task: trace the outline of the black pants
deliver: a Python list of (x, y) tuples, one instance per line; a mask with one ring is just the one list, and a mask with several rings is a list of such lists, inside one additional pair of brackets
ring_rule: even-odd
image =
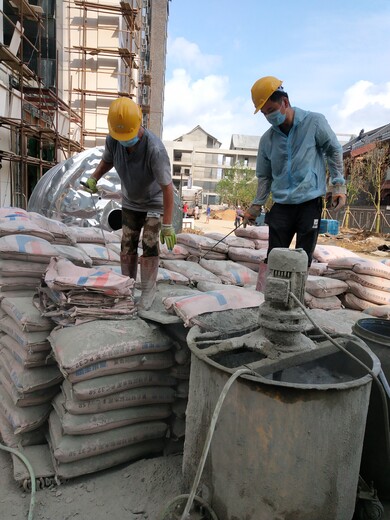
[(295, 234), (297, 235), (296, 242), (296, 248), (302, 248), (308, 254), (308, 264), (310, 267), (314, 250), (317, 242), (322, 210), (322, 197), (317, 198), (300, 204), (284, 204), (274, 203), (270, 211), (266, 216), (265, 222), (269, 227), (269, 244), (267, 256), (273, 248), (289, 248)]

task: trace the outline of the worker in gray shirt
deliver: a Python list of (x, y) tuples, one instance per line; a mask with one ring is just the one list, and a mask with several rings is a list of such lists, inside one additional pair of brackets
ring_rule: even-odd
[(157, 277), (159, 262), (159, 234), (161, 242), (166, 244), (169, 249), (173, 248), (176, 242), (176, 237), (172, 222), (174, 193), (169, 159), (165, 147), (160, 139), (141, 125), (142, 115), (140, 107), (130, 98), (122, 97), (113, 101), (109, 107), (108, 120), (109, 134), (106, 138), (105, 148), (102, 158), (95, 171), (86, 182), (86, 187), (93, 193), (97, 193), (97, 181), (114, 166), (121, 180), (122, 202), (122, 217), (121, 266), (122, 273), (136, 280), (138, 261), (138, 244), (142, 228), (142, 247), (143, 253), (140, 259), (141, 287), (141, 297), (137, 308), (145, 310), (150, 308), (155, 298)]

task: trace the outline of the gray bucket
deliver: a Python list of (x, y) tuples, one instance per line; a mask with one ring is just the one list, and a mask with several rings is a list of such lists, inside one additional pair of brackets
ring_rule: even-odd
[[(377, 489), (379, 498), (385, 500), (390, 499), (390, 460), (388, 459), (385, 432), (385, 427), (390, 427), (385, 421), (383, 413), (382, 400), (379, 391), (374, 384), (372, 391), (369, 407), (366, 429), (363, 446), (363, 450), (361, 466), (361, 476), (369, 483), (373, 482), (374, 487)], [(381, 319), (371, 318), (358, 320), (353, 327), (354, 334), (363, 340), (368, 346), (378, 357), (381, 363), (382, 369), (387, 380), (390, 381), (390, 321)]]
[[(263, 373), (266, 380), (261, 382), (251, 375), (240, 377), (230, 389), (219, 416), (201, 481), (201, 496), (209, 502), (218, 517), (224, 520), (250, 519), (255, 520), (351, 520), (354, 513), (362, 447), (372, 379), (362, 367), (335, 348), (330, 354), (315, 358), (315, 351), (300, 353), (295, 364), (289, 359), (287, 369), (281, 369), (280, 360), (275, 360), (277, 369), (274, 373), (271, 364), (269, 374)], [(259, 352), (245, 348), (229, 351), (212, 346), (213, 355), (207, 355), (207, 332), (203, 338), (199, 327), (192, 327), (186, 339), (192, 353), (189, 399), (187, 411), (183, 472), (186, 489), (191, 488), (197, 470), (214, 409), (224, 386), (236, 369), (250, 366), (253, 370), (264, 362), (264, 356)], [(379, 360), (361, 340), (348, 338), (342, 344), (378, 375), (380, 369)]]

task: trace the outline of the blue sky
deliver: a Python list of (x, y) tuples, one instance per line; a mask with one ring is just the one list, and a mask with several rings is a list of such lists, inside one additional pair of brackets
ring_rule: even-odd
[(390, 0), (326, 0), (281, 0), (274, 2), (259, 0), (196, 0), (172, 0), (169, 4), (168, 43), (163, 140), (173, 140), (198, 125), (229, 147), (231, 134), (261, 135), (269, 126), (262, 114), (255, 115), (250, 93), (253, 83), (262, 76), (271, 75), (280, 78), (293, 106), (323, 113), (336, 133), (358, 134), (361, 129), (368, 130), (390, 123)]

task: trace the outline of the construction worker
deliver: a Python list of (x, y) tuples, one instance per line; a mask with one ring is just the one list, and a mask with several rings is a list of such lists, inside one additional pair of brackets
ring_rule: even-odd
[(176, 237), (172, 222), (174, 193), (169, 159), (165, 147), (160, 139), (141, 125), (142, 115), (140, 107), (131, 98), (123, 97), (114, 100), (109, 106), (108, 123), (109, 134), (106, 138), (105, 147), (102, 158), (95, 171), (86, 182), (87, 188), (93, 193), (97, 193), (97, 181), (114, 166), (121, 180), (122, 202), (122, 235), (120, 259), (122, 273), (136, 280), (138, 261), (138, 243), (143, 227), (142, 244), (143, 253), (140, 259), (141, 287), (141, 297), (138, 305), (139, 309), (148, 310), (154, 302), (159, 262), (159, 235), (162, 243), (166, 243), (169, 249), (173, 248), (176, 242)]
[[(322, 198), (326, 193), (326, 164), (329, 168), (333, 208), (337, 211), (345, 204), (346, 190), (343, 172), (343, 163), (342, 148), (324, 116), (318, 113), (306, 111), (290, 105), (288, 94), (284, 91), (281, 80), (271, 76), (265, 76), (256, 81), (252, 87), (251, 92), (256, 114), (260, 110), (272, 127), (260, 138), (257, 158), (256, 173), (258, 180), (258, 187), (255, 199), (244, 215), (244, 222), (253, 224), (260, 213), (271, 192), (273, 205), (265, 220), (269, 227), (269, 241), (268, 254), (275, 247), (288, 248), (296, 233), (296, 247), (306, 250), (310, 266), (317, 241), (322, 209)], [(257, 289), (263, 292), (267, 268), (266, 262), (260, 264)]]

